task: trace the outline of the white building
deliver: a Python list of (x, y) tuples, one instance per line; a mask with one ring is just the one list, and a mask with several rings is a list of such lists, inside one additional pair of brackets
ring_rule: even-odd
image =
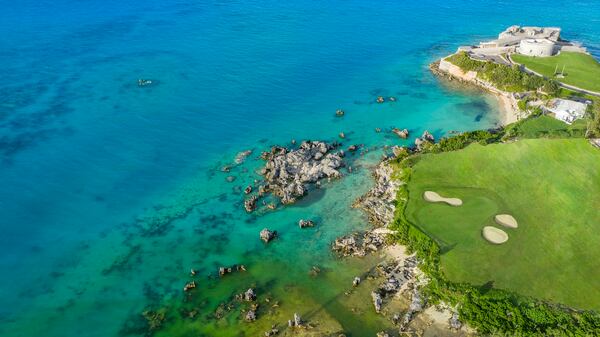
[(505, 48), (519, 45), (522, 40), (531, 39), (545, 39), (554, 42), (559, 41), (561, 29), (556, 27), (529, 27), (511, 26), (499, 34), (497, 40), (485, 41), (480, 43), (478, 48)]
[(587, 108), (587, 104), (570, 100), (560, 99), (555, 99), (551, 101), (549, 106), (547, 110), (553, 113), (556, 119), (563, 121), (568, 124), (573, 123), (577, 119), (581, 118), (585, 115)]
[(543, 39), (525, 39), (521, 40), (517, 49), (518, 53), (529, 56), (546, 57), (554, 55), (556, 53), (557, 49), (555, 42), (545, 38)]

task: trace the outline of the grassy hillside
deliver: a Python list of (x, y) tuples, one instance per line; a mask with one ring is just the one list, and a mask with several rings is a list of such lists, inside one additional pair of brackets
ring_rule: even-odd
[[(600, 152), (583, 139), (532, 139), (503, 144), (482, 145), (474, 144), (460, 151), (422, 155), (414, 166), (408, 187), (409, 198), (405, 214), (412, 223), (418, 226), (438, 242), (442, 248), (441, 263), (442, 272), (452, 281), (472, 283), (476, 285), (491, 284), (496, 288), (511, 290), (522, 294), (553, 301), (584, 309), (600, 309), (600, 294), (597, 290), (597, 281), (600, 277), (600, 269), (597, 260), (600, 252)], [(505, 229), (511, 239), (503, 245), (491, 245), (481, 237), (481, 229), (487, 225), (494, 225), (493, 216), (499, 213), (511, 213), (519, 222), (519, 229)], [(425, 190), (435, 191), (445, 196), (462, 198), (464, 205), (459, 207), (428, 203), (421, 197)]]
[[(587, 54), (572, 52), (562, 52), (558, 55), (550, 57), (532, 57), (516, 54), (511, 56), (515, 62), (523, 64), (528, 68), (544, 75), (550, 78), (585, 89), (600, 92), (600, 64), (591, 56)], [(560, 73), (565, 65), (565, 78), (555, 78), (554, 73), (557, 66)]]

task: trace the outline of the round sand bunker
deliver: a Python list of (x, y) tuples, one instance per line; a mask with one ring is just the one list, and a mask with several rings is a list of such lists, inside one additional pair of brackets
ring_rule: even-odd
[(446, 198), (441, 196), (437, 193), (432, 191), (425, 191), (423, 195), (423, 197), (426, 201), (431, 202), (443, 202), (449, 204), (447, 205), (456, 206), (461, 206), (462, 204), (462, 200), (458, 198)]
[(510, 228), (517, 228), (518, 224), (515, 218), (512, 216), (508, 214), (497, 214), (494, 219), (497, 224)]
[(502, 244), (508, 241), (508, 234), (502, 230), (492, 226), (485, 226), (482, 231), (482, 234), (485, 239), (489, 242), (495, 244)]

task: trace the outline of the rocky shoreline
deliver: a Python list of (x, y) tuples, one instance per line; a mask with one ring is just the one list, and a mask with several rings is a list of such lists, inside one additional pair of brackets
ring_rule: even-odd
[[(464, 326), (459, 320), (457, 311), (448, 306), (443, 304), (434, 308), (427, 305), (427, 298), (420, 290), (428, 281), (424, 274), (418, 267), (419, 261), (414, 254), (409, 255), (405, 254), (405, 247), (394, 244), (390, 246), (387, 236), (394, 233), (388, 227), (393, 221), (396, 208), (396, 200), (398, 189), (403, 183), (392, 177), (394, 172), (391, 162), (395, 157), (391, 157), (381, 161), (374, 170), (373, 175), (375, 182), (374, 186), (369, 191), (354, 202), (352, 207), (363, 210), (374, 228), (361, 233), (353, 233), (336, 239), (332, 245), (332, 250), (342, 257), (353, 256), (361, 257), (371, 253), (382, 252), (388, 259), (375, 267), (375, 274), (370, 276), (381, 280), (378, 286), (371, 291), (371, 298), (375, 312), (385, 316), (397, 327), (400, 334), (411, 334), (422, 335), (424, 330), (435, 324), (438, 329), (445, 330), (449, 333), (458, 331)], [(397, 311), (397, 301), (407, 302), (408, 306), (405, 310)], [(354, 288), (360, 286), (362, 280), (356, 276), (352, 283)], [(424, 133), (423, 141), (433, 141)], [(389, 336), (387, 332), (383, 331), (378, 336)], [(418, 318), (419, 323), (413, 323)]]
[(396, 196), (400, 183), (392, 178), (393, 170), (388, 161), (384, 160), (374, 170), (373, 175), (375, 182), (375, 186), (364, 195), (358, 198), (351, 206), (355, 208), (362, 209), (367, 215), (371, 224), (380, 227), (386, 227), (393, 221), (396, 202)]

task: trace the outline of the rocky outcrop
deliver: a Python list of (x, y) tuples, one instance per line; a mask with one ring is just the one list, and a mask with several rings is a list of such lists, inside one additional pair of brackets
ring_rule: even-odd
[(463, 324), (462, 323), (459, 319), (459, 315), (457, 312), (453, 312), (451, 317), (449, 320), (449, 325), (452, 329), (456, 329), (457, 330), (461, 329)]
[(357, 199), (352, 206), (355, 208), (360, 208), (366, 212), (370, 222), (377, 226), (384, 227), (393, 222), (396, 202), (396, 196), (400, 183), (396, 180), (392, 179), (393, 170), (388, 161), (382, 161), (377, 167), (374, 172), (375, 186), (365, 194)]
[(381, 310), (382, 305), (383, 301), (381, 295), (377, 292), (373, 291), (375, 292), (371, 292), (371, 295), (374, 307), (376, 312), (379, 313)]
[(409, 131), (406, 129), (401, 130), (397, 128), (393, 128), (395, 129), (392, 129), (392, 132), (401, 138), (404, 139), (408, 138), (409, 134)]
[(368, 231), (362, 234), (356, 233), (341, 237), (335, 240), (332, 246), (332, 250), (342, 256), (357, 256), (361, 257), (364, 256), (370, 252), (375, 252), (385, 244), (384, 234), (372, 231)]
[(298, 223), (299, 227), (301, 228), (314, 227), (315, 223), (311, 220), (300, 219)]
[(408, 310), (405, 314), (400, 325), (399, 330), (402, 332), (407, 330), (408, 326), (414, 317), (416, 313), (417, 313), (423, 310), (425, 304), (423, 298), (419, 292), (418, 288), (414, 288), (412, 295), (411, 303)]
[(242, 272), (246, 271), (246, 267), (245, 266), (240, 264), (241, 265), (235, 265), (231, 267), (219, 267), (218, 273), (220, 277), (222, 277), (235, 271), (242, 271)]
[(263, 242), (268, 243), (276, 237), (277, 233), (276, 231), (272, 231), (266, 228), (264, 228), (260, 233), (260, 238)]
[(431, 143), (431, 144), (435, 142), (435, 140), (434, 136), (430, 134), (427, 130), (425, 130), (421, 137), (415, 139), (415, 145), (418, 151), (419, 150), (420, 151), (425, 143)]
[(265, 177), (265, 183), (260, 190), (264, 193), (271, 193), (280, 198), (283, 204), (291, 204), (307, 193), (309, 185), (316, 183), (325, 178), (329, 179), (342, 177), (338, 169), (344, 165), (342, 158), (344, 154), (333, 151), (340, 145), (336, 143), (330, 144), (318, 141), (304, 141), (297, 149), (291, 150), (281, 147), (273, 147), (270, 152), (265, 152), (260, 156), (267, 161), (260, 173)]
[(294, 313), (294, 317), (293, 320), (288, 320), (288, 326), (291, 327), (301, 327), (303, 324), (300, 314)]
[(246, 312), (245, 319), (247, 322), (251, 322), (255, 321), (257, 317), (256, 316), (256, 311), (251, 309)]
[(256, 205), (258, 200), (258, 196), (254, 195), (253, 195), (244, 201), (244, 207), (247, 213), (248, 212), (249, 213), (254, 211), (256, 209)]
[(256, 300), (256, 296), (257, 297), (253, 289), (251, 288), (249, 288), (245, 293), (244, 291), (243, 298), (244, 300), (250, 302)]
[(196, 288), (196, 284), (195, 281), (191, 281), (187, 283), (186, 283), (183, 289), (186, 292), (192, 289)]

